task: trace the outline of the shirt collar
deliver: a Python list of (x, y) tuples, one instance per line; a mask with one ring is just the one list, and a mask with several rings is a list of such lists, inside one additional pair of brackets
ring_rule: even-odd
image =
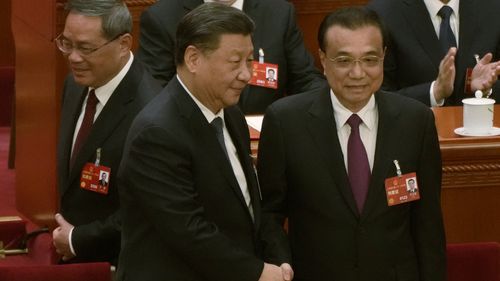
[(459, 0), (450, 0), (448, 4), (443, 4), (441, 1), (437, 0), (424, 0), (424, 2), (431, 17), (439, 17), (437, 14), (442, 7), (446, 5), (453, 9), (454, 14), (458, 17), (459, 7)]
[[(242, 10), (243, 8), (243, 4), (244, 0), (237, 0), (230, 6), (236, 8), (239, 10)], [(214, 0), (204, 0), (205, 3), (212, 2), (214, 2)]]
[[(102, 86), (93, 90), (95, 90), (95, 94), (100, 104), (104, 105), (105, 106), (107, 102), (110, 98), (113, 93), (125, 76), (129, 70), (133, 61), (134, 57), (131, 51), (129, 59), (122, 69), (120, 70), (118, 74), (114, 76), (111, 80)], [(89, 87), (89, 91), (93, 89)]]
[(178, 75), (176, 75), (177, 78), (180, 84), (194, 101), (201, 111), (209, 123), (210, 123), (217, 117), (221, 117), (223, 121), (224, 119), (224, 110), (218, 110), (220, 111), (216, 114), (215, 114), (198, 100), (189, 90), (182, 81)]
[[(343, 105), (342, 105), (338, 99), (331, 88), (330, 93), (331, 99), (334, 111), (334, 113), (337, 130), (339, 130), (345, 125), (347, 120), (353, 113)], [(369, 130), (375, 129), (375, 116), (377, 113), (377, 109), (374, 95), (372, 95), (367, 103), (360, 111), (356, 113), (362, 120)]]

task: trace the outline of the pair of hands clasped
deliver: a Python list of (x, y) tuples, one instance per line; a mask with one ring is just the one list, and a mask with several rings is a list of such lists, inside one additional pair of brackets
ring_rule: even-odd
[(262, 273), (258, 281), (290, 281), (293, 279), (294, 273), (291, 267), (288, 263), (284, 263), (279, 267), (275, 265), (266, 263), (264, 263), (264, 268)]
[[(483, 91), (484, 94), (489, 91), (497, 80), (500, 73), (500, 61), (491, 62), (493, 55), (490, 52), (480, 59), (474, 67), (472, 71), (470, 84), (472, 92), (479, 90)], [(455, 59), (457, 51), (457, 48), (451, 47), (440, 63), (438, 76), (435, 82), (433, 93), (435, 98), (438, 103), (452, 94), (453, 90), (456, 73), (455, 64)]]

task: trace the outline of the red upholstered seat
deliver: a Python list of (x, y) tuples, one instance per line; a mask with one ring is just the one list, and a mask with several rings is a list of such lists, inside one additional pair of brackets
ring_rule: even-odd
[(7, 267), (0, 266), (0, 281), (65, 281), (69, 280), (74, 281), (111, 281), (111, 276), (110, 263), (102, 263), (86, 263), (74, 264), (38, 266), (5, 266)]
[(447, 263), (448, 281), (500, 281), (500, 244), (496, 242), (477, 242), (473, 243), (447, 244)]

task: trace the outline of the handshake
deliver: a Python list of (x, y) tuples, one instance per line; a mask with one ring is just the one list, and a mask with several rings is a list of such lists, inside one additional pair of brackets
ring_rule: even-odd
[(289, 263), (284, 263), (279, 267), (275, 265), (266, 263), (264, 263), (264, 267), (260, 277), (258, 281), (291, 281), (293, 278), (294, 273)]

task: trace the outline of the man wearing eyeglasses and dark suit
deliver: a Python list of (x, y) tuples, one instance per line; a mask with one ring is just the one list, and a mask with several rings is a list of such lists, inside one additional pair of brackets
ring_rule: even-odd
[[(72, 74), (67, 77), (64, 87), (57, 153), (58, 183), (60, 202), (60, 213), (54, 217), (59, 226), (53, 232), (54, 246), (64, 262), (108, 261), (116, 265), (120, 245), (121, 220), (118, 213), (119, 205), (116, 176), (121, 159), (124, 142), (130, 125), (136, 114), (162, 88), (131, 54), (132, 38), (130, 34), (132, 23), (131, 16), (125, 4), (115, 0), (72, 0), (67, 3), (68, 14), (63, 32), (56, 40), (57, 46), (68, 61)], [(100, 184), (100, 174), (108, 175), (106, 185)]]
[[(446, 268), (444, 230), (440, 206), (441, 163), (439, 145), (432, 111), (420, 102), (397, 94), (379, 91), (383, 78), (384, 43), (381, 23), (375, 12), (360, 8), (344, 8), (336, 11), (326, 17), (319, 28), (320, 57), (329, 85), (322, 90), (284, 98), (269, 106), (264, 118), (259, 146), (258, 172), (263, 199), (263, 235), (266, 256), (271, 263), (290, 262), (295, 273), (294, 280), (305, 281), (333, 280), (382, 281), (418, 281), (423, 280), (444, 281)], [(407, 195), (405, 179), (417, 178), (419, 194)], [(283, 229), (284, 219), (288, 217), (288, 234)]]

